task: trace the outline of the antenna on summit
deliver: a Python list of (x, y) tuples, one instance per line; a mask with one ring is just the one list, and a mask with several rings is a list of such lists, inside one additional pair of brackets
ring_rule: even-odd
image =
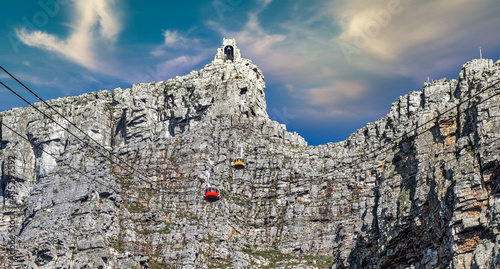
[(479, 47), (480, 59), (482, 59), (482, 52), (481, 47)]

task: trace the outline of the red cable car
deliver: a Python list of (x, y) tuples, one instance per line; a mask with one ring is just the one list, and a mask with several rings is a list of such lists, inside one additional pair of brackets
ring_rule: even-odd
[(204, 195), (204, 199), (209, 202), (214, 202), (219, 200), (219, 191), (217, 188), (213, 187), (209, 187), (205, 189)]

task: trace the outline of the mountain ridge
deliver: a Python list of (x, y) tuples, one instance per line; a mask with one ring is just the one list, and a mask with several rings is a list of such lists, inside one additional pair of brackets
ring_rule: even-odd
[[(128, 89), (121, 88), (47, 101), (81, 127), (91, 137), (113, 152), (113, 156), (94, 150), (30, 108), (17, 108), (1, 113), (2, 167), (2, 241), (8, 246), (10, 236), (15, 234), (16, 242), (12, 256), (5, 249), (2, 262), (16, 267), (63, 268), (161, 268), (165, 267), (204, 268), (213, 267), (260, 268), (273, 267), (296, 268), (439, 267), (450, 266), (458, 268), (494, 266), (499, 264), (497, 207), (499, 174), (497, 137), (500, 124), (498, 101), (499, 62), (481, 59), (465, 63), (457, 79), (424, 83), (423, 91), (409, 93), (394, 103), (386, 116), (356, 131), (343, 141), (310, 147), (299, 134), (286, 131), (286, 126), (270, 120), (266, 112), (264, 75), (250, 60), (239, 58), (231, 61), (214, 61), (201, 70), (165, 81), (134, 85)], [(211, 183), (221, 189), (221, 200), (213, 205), (202, 201), (202, 189), (207, 186), (206, 172), (212, 173)], [(231, 161), (238, 155), (240, 147), (244, 150), (247, 169), (239, 171), (231, 169)], [(32, 144), (27, 143), (4, 126), (8, 126), (27, 137)], [(76, 130), (48, 109), (48, 113), (72, 131)], [(88, 176), (79, 175), (64, 167), (67, 162)], [(122, 160), (138, 171), (126, 169), (118, 165)], [(9, 229), (12, 218), (16, 225)]]

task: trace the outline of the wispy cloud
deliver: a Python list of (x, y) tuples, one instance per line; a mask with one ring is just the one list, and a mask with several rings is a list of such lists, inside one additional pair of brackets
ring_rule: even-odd
[[(197, 65), (210, 59), (216, 52), (215, 48), (206, 47), (207, 40), (202, 40), (199, 36), (200, 31), (205, 31), (207, 30), (198, 26), (194, 26), (186, 31), (173, 30), (169, 29), (163, 31), (164, 40), (163, 44), (157, 45), (149, 53), (157, 59), (164, 59), (157, 63), (148, 65), (139, 73), (145, 73), (139, 78), (132, 78), (142, 82), (148, 82), (151, 80), (159, 81), (168, 79), (172, 76), (181, 75), (185, 72), (190, 72)], [(138, 81), (131, 81), (134, 83)]]
[[(29, 74), (24, 72), (16, 72), (15, 76), (26, 85), (40, 87), (48, 87), (52, 89), (64, 87), (62, 82), (58, 77), (47, 78), (36, 75)], [(19, 84), (12, 79), (9, 75), (2, 72), (0, 75), (0, 79), (5, 83), (15, 89), (20, 86)], [(0, 92), (8, 92), (4, 87), (0, 87)]]
[[(235, 37), (242, 52), (243, 57), (251, 59), (259, 65), (265, 73), (282, 82), (285, 98), (297, 100), (297, 114), (304, 118), (320, 115), (331, 117), (349, 115), (353, 116), (380, 110), (372, 100), (376, 92), (384, 91), (383, 84), (384, 77), (388, 79), (398, 76), (421, 83), (427, 75), (452, 68), (457, 69), (465, 60), (459, 57), (471, 44), (462, 42), (469, 35), (471, 40), (494, 40), (491, 34), (480, 29), (495, 29), (494, 25), (500, 25), (500, 17), (494, 15), (500, 8), (495, 1), (486, 1), (473, 5), (466, 1), (439, 0), (433, 1), (388, 0), (378, 1), (352, 0), (324, 1), (312, 2), (298, 4), (288, 10), (281, 9), (281, 13), (290, 12), (285, 17), (290, 19), (271, 24), (262, 23), (260, 14), (267, 8), (271, 7), (275, 2), (261, 1), (262, 6), (249, 13), (244, 27), (239, 31), (220, 23), (212, 22), (212, 28), (217, 30), (226, 37)], [(342, 48), (342, 44), (349, 44), (353, 50), (347, 52)], [(371, 78), (377, 78), (376, 84)], [(397, 89), (402, 92), (406, 89)]]
[(29, 82), (29, 84), (32, 84), (38, 86), (55, 86), (60, 87), (62, 82), (61, 80), (57, 78), (53, 78), (49, 80), (46, 79), (35, 75), (32, 75), (23, 73), (19, 73), (15, 75), (22, 81)]
[(157, 46), (152, 50), (150, 52), (151, 55), (156, 56), (162, 56), (166, 54), (170, 51), (178, 52), (189, 48), (190, 51), (198, 51), (202, 48), (200, 44), (200, 39), (196, 35), (197, 30), (200, 28), (196, 26), (189, 29), (188, 31), (182, 32), (175, 30), (168, 29), (163, 31), (164, 40), (163, 44)]
[(336, 17), (343, 32), (332, 40), (339, 45), (348, 44), (354, 47), (351, 56), (353, 65), (375, 72), (380, 69), (380, 63), (384, 63), (394, 72), (399, 72), (405, 75), (410, 75), (422, 67), (415, 64), (415, 60), (419, 62), (432, 60), (436, 61), (447, 60), (443, 59), (436, 59), (436, 53), (442, 57), (457, 58), (456, 53), (469, 45), (463, 42), (464, 38), (470, 37), (470, 41), (479, 40), (487, 41), (492, 39), (484, 29), (493, 29), (492, 25), (500, 25), (500, 18), (496, 14), (500, 9), (496, 1), (483, 1), (473, 5), (466, 1), (441, 0), (429, 1), (393, 0), (368, 2), (360, 0), (348, 1), (343, 0), (328, 4), (325, 9)]
[[(234, 38), (236, 39), (238, 47), (243, 48), (242, 53), (242, 57), (251, 59), (259, 63), (259, 66), (266, 67), (267, 71), (271, 71), (276, 72), (280, 69), (284, 74), (291, 69), (296, 69), (300, 64), (281, 50), (277, 50), (276, 47), (287, 39), (286, 35), (269, 33), (263, 28), (262, 28), (258, 19), (258, 12), (248, 13), (248, 19), (241, 31), (236, 31), (219, 22), (211, 21), (207, 23), (211, 28), (218, 32), (223, 36)], [(263, 1), (263, 5), (268, 5), (270, 1)]]
[(75, 0), (75, 16), (74, 20), (71, 24), (72, 32), (66, 39), (62, 39), (54, 35), (41, 31), (30, 31), (24, 28), (20, 28), (16, 29), (16, 33), (20, 40), (26, 45), (40, 48), (45, 50), (54, 52), (72, 61), (92, 70), (104, 70), (104, 63), (100, 60), (97, 49), (98, 45), (102, 48), (114, 43), (121, 29), (121, 25), (116, 14), (115, 5), (114, 0)]
[[(112, 53), (106, 53), (114, 48), (122, 28), (114, 0), (74, 0), (75, 15), (67, 38), (41, 31), (32, 31), (22, 28), (17, 29), (18, 36), (27, 45), (51, 51), (93, 71), (101, 71), (97, 76), (102, 74), (121, 78), (132, 83), (164, 80), (190, 71), (200, 64), (211, 59), (216, 51), (206, 44), (214, 44), (210, 37), (217, 33), (222, 37), (235, 38), (243, 56), (255, 62), (274, 83), (283, 93), (279, 101), (283, 104), (287, 103), (290, 112), (303, 119), (314, 116), (337, 117), (348, 117), (380, 111), (381, 104), (373, 102), (373, 98), (390, 98), (392, 102), (397, 96), (386, 94), (385, 80), (414, 81), (417, 86), (428, 76), (438, 78), (436, 74), (444, 70), (457, 69), (464, 61), (477, 55), (477, 47), (498, 44), (497, 30), (500, 23), (500, 7), (496, 0), (484, 0), (471, 5), (469, 1), (455, 0), (412, 1), (408, 0), (341, 0), (297, 1), (285, 4), (281, 1), (261, 0), (247, 10), (242, 8), (225, 13), (225, 21), (207, 20), (187, 30), (170, 28), (157, 33), (162, 42), (133, 44), (134, 50), (133, 56), (125, 47), (118, 47), (121, 54), (130, 53), (126, 60), (114, 58)], [(109, 68), (111, 62), (118, 63), (114, 68)], [(399, 89), (401, 93), (415, 89)]]
[(186, 45), (188, 42), (188, 38), (180, 34), (178, 31), (174, 30), (165, 30), (163, 36), (164, 34), (165, 39), (164, 40), (165, 45), (169, 47), (173, 47)]
[(175, 73), (176, 70), (190, 68), (198, 64), (203, 61), (206, 57), (202, 55), (198, 55), (190, 56), (185, 55), (166, 61), (158, 65), (160, 72), (166, 79), (171, 78), (167, 75)]
[(136, 75), (132, 76), (129, 82), (132, 83), (143, 82), (160, 81), (164, 81), (178, 75), (182, 75), (192, 70), (194, 66), (195, 66), (206, 60), (208, 56), (207, 51), (204, 53), (200, 53), (192, 55), (184, 55), (158, 63), (158, 64), (146, 66), (144, 67), (143, 72), (139, 72), (139, 77)]

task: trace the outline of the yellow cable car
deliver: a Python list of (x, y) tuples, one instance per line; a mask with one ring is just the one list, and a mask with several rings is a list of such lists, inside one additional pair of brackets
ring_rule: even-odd
[(241, 158), (237, 158), (234, 160), (233, 167), (236, 169), (244, 169), (245, 167), (244, 160)]
[(243, 151), (241, 147), (240, 150), (241, 148), (240, 156), (239, 158), (235, 158), (233, 164), (233, 168), (238, 169), (244, 169), (245, 167), (243, 156)]

